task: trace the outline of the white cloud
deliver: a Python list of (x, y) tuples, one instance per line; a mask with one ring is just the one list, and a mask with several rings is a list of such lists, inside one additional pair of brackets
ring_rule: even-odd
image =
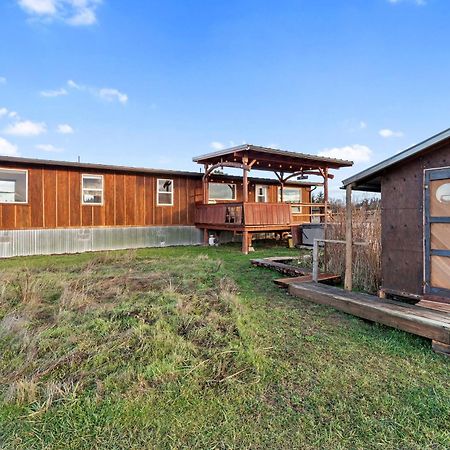
[(70, 134), (74, 133), (74, 129), (68, 124), (59, 124), (57, 127), (57, 132), (61, 134)]
[(8, 113), (8, 109), (4, 107), (3, 107), (1, 108), (0, 109), (0, 118), (7, 115)]
[(10, 111), (8, 115), (11, 118), (17, 118), (15, 119), (19, 118), (18, 113), (15, 111)]
[(215, 150), (221, 150), (225, 149), (226, 146), (222, 142), (214, 141), (210, 143), (210, 147)]
[(43, 15), (52, 15), (56, 14), (56, 0), (20, 0), (18, 2), (20, 7), (28, 13), (30, 14)]
[(379, 135), (384, 138), (399, 137), (403, 137), (404, 135), (405, 134), (401, 131), (394, 131), (390, 129), (382, 129), (379, 131)]
[(7, 134), (19, 136), (36, 136), (45, 133), (47, 128), (45, 123), (41, 122), (34, 122), (27, 120), (23, 120), (25, 121), (20, 121), (8, 126), (4, 131)]
[(84, 86), (82, 86), (78, 84), (74, 81), (72, 80), (68, 80), (67, 83), (67, 85), (71, 88), (79, 90), (84, 90)]
[(77, 83), (72, 80), (68, 80), (67, 83), (68, 87), (75, 90), (87, 92), (96, 97), (98, 97), (108, 102), (112, 102), (117, 101), (122, 104), (126, 104), (128, 100), (128, 95), (114, 88), (98, 88)]
[(59, 88), (61, 89), (51, 90), (41, 91), (40, 94), (43, 97), (55, 97), (64, 96), (68, 94), (67, 90), (63, 88)]
[(57, 153), (65, 151), (61, 148), (58, 148), (54, 146), (51, 144), (39, 144), (35, 147), (39, 150), (46, 152)]
[(319, 156), (341, 159), (349, 160), (355, 163), (364, 163), (369, 162), (372, 156), (372, 150), (366, 145), (355, 144), (347, 146), (331, 148), (327, 148), (323, 150), (318, 153)]
[(0, 138), (0, 153), (1, 155), (10, 156), (16, 156), (18, 155), (18, 151), (17, 146), (11, 143), (5, 139), (1, 137)]
[(5, 77), (0, 76), (0, 84), (6, 84), (7, 80)]
[(364, 121), (360, 121), (359, 126), (360, 129), (366, 129), (367, 127), (367, 123)]
[(116, 100), (123, 104), (125, 104), (128, 100), (128, 96), (125, 94), (116, 89), (110, 88), (102, 88), (98, 91), (98, 95), (103, 99), (107, 101), (112, 102)]
[(83, 26), (95, 24), (97, 22), (96, 11), (97, 7), (102, 3), (102, 0), (17, 0), (18, 4), (26, 13), (32, 17), (42, 19), (49, 22), (57, 20), (61, 21), (73, 26)]

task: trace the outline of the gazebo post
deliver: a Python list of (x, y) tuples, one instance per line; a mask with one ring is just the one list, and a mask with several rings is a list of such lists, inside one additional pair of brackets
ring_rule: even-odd
[(352, 217), (352, 186), (351, 184), (346, 187), (346, 246), (345, 269), (345, 279), (344, 286), (346, 290), (351, 291), (352, 289), (352, 255), (353, 240)]
[[(208, 167), (209, 169), (208, 163), (204, 165), (205, 174), (203, 177), (202, 181), (203, 195), (203, 204), (206, 204), (205, 205), (209, 203), (209, 182)], [(209, 241), (209, 233), (207, 228), (203, 228), (203, 241), (204, 245), (208, 245)]]
[(247, 167), (248, 163), (248, 158), (245, 154), (242, 158), (242, 162), (244, 166), (243, 169), (243, 202), (246, 203), (248, 202), (248, 171)]
[(328, 168), (323, 169), (324, 176), (323, 174), (324, 180), (324, 218), (325, 228), (326, 230), (326, 225), (328, 221), (328, 202), (329, 198), (328, 177)]

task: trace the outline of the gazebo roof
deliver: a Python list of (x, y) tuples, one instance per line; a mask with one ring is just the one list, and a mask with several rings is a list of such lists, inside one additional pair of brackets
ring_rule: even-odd
[(222, 162), (241, 162), (244, 156), (248, 157), (249, 162), (255, 161), (251, 170), (264, 170), (286, 172), (294, 172), (322, 168), (330, 168), (337, 169), (343, 167), (349, 167), (353, 165), (353, 161), (318, 156), (314, 155), (247, 144), (242, 145), (199, 156), (193, 158), (193, 161), (202, 164), (218, 164)]

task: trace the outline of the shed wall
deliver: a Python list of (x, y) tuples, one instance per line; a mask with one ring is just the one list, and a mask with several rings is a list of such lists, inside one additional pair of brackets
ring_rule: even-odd
[(450, 166), (450, 143), (435, 147), (418, 157), (389, 170), (382, 176), (381, 189), (382, 225), (382, 289), (403, 292), (408, 294), (419, 295), (423, 294), (423, 189), (424, 182), (423, 177), (425, 169), (444, 167)]

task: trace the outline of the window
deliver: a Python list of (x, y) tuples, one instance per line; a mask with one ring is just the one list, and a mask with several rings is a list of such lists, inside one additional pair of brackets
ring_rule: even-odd
[(103, 205), (103, 175), (90, 175), (82, 174), (82, 204), (91, 205)]
[(268, 201), (268, 187), (266, 186), (260, 185), (256, 185), (256, 193), (255, 198), (256, 196), (256, 202), (262, 202), (264, 203)]
[(209, 185), (209, 200), (236, 200), (236, 184), (218, 183), (211, 182)]
[(436, 191), (436, 196), (437, 200), (441, 203), (450, 203), (450, 183), (448, 183), (441, 185)]
[[(283, 202), (290, 203), (301, 203), (301, 189), (299, 188), (295, 188), (285, 187), (283, 190)], [(300, 213), (301, 211), (301, 207), (299, 206), (293, 206), (292, 208), (292, 212), (296, 212)], [(281, 202), (281, 189), (279, 186), (278, 191), (278, 201)]]
[(25, 170), (0, 169), (0, 203), (27, 203), (28, 179), (28, 172)]
[(157, 205), (164, 205), (173, 206), (173, 180), (169, 179), (157, 179)]

